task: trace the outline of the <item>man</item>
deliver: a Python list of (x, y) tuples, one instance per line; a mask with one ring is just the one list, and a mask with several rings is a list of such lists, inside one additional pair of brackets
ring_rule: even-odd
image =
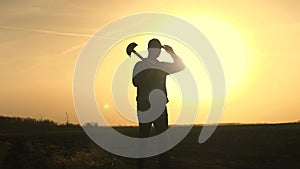
[[(134, 86), (137, 87), (137, 98), (136, 96), (138, 114), (139, 124), (139, 137), (146, 138), (150, 136), (150, 134), (152, 123), (154, 124), (156, 134), (160, 134), (168, 129), (168, 117), (166, 105), (168, 101), (167, 95), (166, 84), (166, 76), (170, 74), (178, 72), (186, 68), (180, 58), (176, 55), (171, 47), (167, 45), (162, 45), (158, 39), (151, 39), (148, 44), (148, 57), (145, 59), (137, 63), (134, 68), (132, 81)], [(169, 167), (169, 157), (167, 152), (159, 155), (159, 163), (161, 168), (166, 169)], [(162, 47), (173, 59), (173, 63), (165, 62), (161, 62), (157, 60), (161, 52)], [(155, 89), (159, 89), (163, 94), (158, 100), (156, 99), (154, 106), (149, 98), (151, 94)], [(152, 114), (159, 113), (156, 119), (151, 119), (150, 116), (143, 116), (147, 118), (142, 118), (141, 113)], [(163, 103), (163, 110), (160, 112), (150, 112), (154, 110), (151, 106), (158, 107)], [(142, 169), (144, 166), (144, 159), (140, 158), (137, 163), (138, 169)]]

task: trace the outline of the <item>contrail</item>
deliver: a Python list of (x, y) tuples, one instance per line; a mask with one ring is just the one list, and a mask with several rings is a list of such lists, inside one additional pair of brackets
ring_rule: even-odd
[(60, 32), (49, 30), (42, 30), (34, 29), (36, 30), (31, 30), (35, 32), (48, 34), (57, 35), (69, 36), (78, 37), (92, 37), (92, 35), (84, 34), (72, 33), (64, 32)]
[(31, 29), (20, 27), (10, 26), (4, 25), (0, 25), (0, 29), (15, 30), (22, 31), (33, 32), (45, 34), (54, 35), (64, 36), (73, 37), (89, 37), (87, 38), (93, 37), (107, 39), (114, 40), (119, 36), (114, 37), (114, 35), (120, 33), (122, 30), (108, 32), (107, 31), (105, 35), (101, 36), (97, 36), (93, 34), (84, 34), (69, 32), (61, 32), (52, 30), (40, 29)]
[(73, 33), (65, 32), (61, 32), (50, 30), (34, 29), (28, 29), (20, 27), (8, 26), (6, 26), (0, 25), (0, 28), (5, 29), (12, 30), (27, 31), (41, 33), (55, 35), (67, 36), (76, 37), (91, 37), (94, 35), (86, 34)]
[[(84, 34), (69, 32), (61, 32), (52, 30), (38, 29), (31, 29), (20, 27), (10, 26), (4, 25), (0, 25), (0, 29), (12, 30), (21, 31), (32, 32), (44, 34), (55, 35), (73, 37), (86, 37), (88, 38), (93, 37), (106, 39), (115, 40), (115, 39), (113, 36), (116, 32), (109, 32), (109, 33), (103, 36), (97, 36), (89, 34)], [(79, 49), (84, 46), (85, 43), (81, 43), (76, 45), (69, 47), (71, 48), (66, 49), (61, 52), (55, 57), (53, 57), (42, 62), (31, 66), (25, 69), (20, 70), (20, 71), (31, 70), (40, 65), (44, 63), (57, 58), (71, 52)], [(117, 34), (118, 32), (117, 30)]]
[(75, 45), (61, 52), (57, 55), (54, 57), (49, 58), (43, 61), (30, 66), (24, 69), (17, 71), (16, 71), (17, 73), (22, 72), (28, 71), (32, 70), (41, 65), (49, 62), (52, 60), (56, 59), (63, 56), (68, 53), (72, 52), (79, 49), (83, 47), (85, 43), (81, 43), (76, 45)]
[(58, 55), (61, 56), (76, 50), (82, 48), (84, 45), (84, 43), (79, 43), (81, 44), (75, 45), (63, 51)]

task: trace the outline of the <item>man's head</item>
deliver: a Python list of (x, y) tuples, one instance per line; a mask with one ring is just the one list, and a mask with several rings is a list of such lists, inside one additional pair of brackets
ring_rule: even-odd
[(161, 52), (161, 48), (163, 47), (158, 39), (151, 39), (148, 43), (148, 50), (149, 54), (148, 57), (151, 58), (156, 59), (158, 56), (159, 58), (159, 56)]

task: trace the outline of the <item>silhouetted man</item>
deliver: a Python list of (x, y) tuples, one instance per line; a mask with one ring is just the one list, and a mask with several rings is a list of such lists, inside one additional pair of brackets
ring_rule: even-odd
[[(139, 126), (139, 137), (144, 138), (149, 137), (151, 129), (152, 123), (154, 124), (156, 134), (160, 134), (168, 129), (168, 115), (166, 105), (168, 101), (167, 95), (166, 84), (166, 76), (170, 74), (175, 73), (184, 69), (185, 67), (183, 63), (180, 58), (176, 55), (171, 47), (167, 45), (162, 45), (158, 39), (151, 39), (148, 44), (148, 57), (141, 61), (137, 63), (134, 68), (133, 77), (133, 83), (136, 88), (137, 86), (137, 98), (136, 96), (138, 114)], [(157, 60), (161, 52), (161, 48), (165, 49), (170, 55), (173, 59), (173, 63), (165, 62), (161, 62)], [(167, 152), (159, 155), (159, 163), (161, 168), (165, 169), (169, 168), (169, 157)], [(163, 93), (162, 97), (158, 100), (156, 99), (155, 105), (151, 105), (149, 98), (151, 91), (156, 90), (154, 89), (159, 89)], [(159, 113), (157, 117), (153, 120), (149, 119), (147, 122), (147, 118), (142, 119), (141, 112), (152, 113)], [(159, 106), (163, 103), (163, 108), (162, 112), (153, 112), (149, 111), (151, 106)], [(137, 162), (138, 169), (144, 168), (144, 159), (140, 158)]]

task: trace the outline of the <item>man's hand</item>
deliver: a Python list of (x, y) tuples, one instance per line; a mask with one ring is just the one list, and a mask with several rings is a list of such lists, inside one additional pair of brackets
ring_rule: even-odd
[(172, 55), (173, 55), (176, 53), (174, 52), (172, 47), (168, 45), (164, 45), (162, 46), (166, 51), (166, 52)]
[(169, 74), (178, 72), (184, 69), (185, 67), (184, 63), (182, 61), (179, 57), (180, 56), (177, 56), (173, 50), (173, 48), (171, 46), (167, 45), (163, 45), (162, 48), (164, 48), (166, 52), (170, 54), (173, 59), (173, 63), (161, 62), (160, 65), (165, 68), (162, 70), (167, 70), (166, 72)]

